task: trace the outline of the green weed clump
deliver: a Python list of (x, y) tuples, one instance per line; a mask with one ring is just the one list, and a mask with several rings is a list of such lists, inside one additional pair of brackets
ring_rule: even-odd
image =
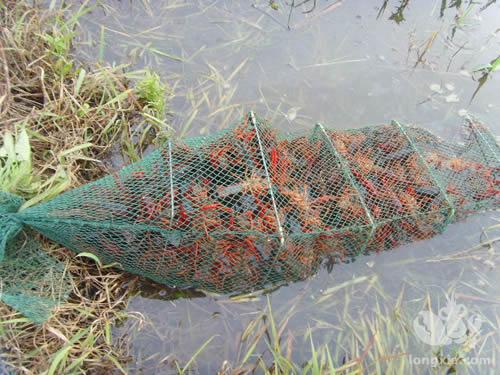
[(137, 85), (137, 95), (140, 101), (144, 104), (144, 108), (160, 122), (165, 117), (165, 99), (167, 92), (167, 87), (161, 80), (158, 74), (149, 70), (147, 70), (144, 77)]

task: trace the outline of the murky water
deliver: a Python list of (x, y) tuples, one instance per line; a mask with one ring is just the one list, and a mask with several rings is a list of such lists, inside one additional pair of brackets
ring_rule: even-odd
[[(141, 2), (104, 1), (82, 20), (84, 56), (117, 64), (128, 63), (134, 68), (149, 67), (161, 74), (172, 86), (175, 96), (170, 104), (172, 125), (180, 135), (207, 134), (228, 126), (251, 109), (284, 131), (308, 130), (319, 121), (333, 128), (349, 128), (385, 122), (391, 119), (418, 124), (446, 137), (453, 137), (460, 133), (461, 117), (467, 110), (477, 114), (498, 134), (500, 129), (500, 77), (493, 72), (474, 97), (482, 72), (474, 72), (497, 57), (500, 50), (500, 4), (493, 3), (482, 11), (483, 4), (463, 4), (459, 7), (441, 8), (447, 1), (319, 1), (312, 13), (302, 14), (313, 2), (293, 11), (289, 22), (289, 9), (284, 2), (277, 2), (279, 9), (274, 11), (267, 1), (145, 1)], [(483, 316), (483, 340), (468, 354), (496, 359), (498, 347), (498, 308), (500, 299), (496, 249), (484, 248), (463, 252), (479, 244), (481, 228), (497, 223), (494, 213), (473, 216), (467, 221), (452, 225), (443, 235), (380, 254), (359, 258), (351, 264), (337, 265), (329, 272), (326, 268), (309, 280), (287, 286), (255, 299), (235, 301), (225, 296), (204, 296), (200, 293), (188, 294), (156, 289), (132, 300), (129, 309), (148, 323), (133, 319), (116, 331), (129, 340), (134, 361), (129, 365), (132, 372), (150, 374), (175, 373), (174, 361), (184, 365), (207, 340), (192, 369), (203, 374), (214, 374), (225, 363), (241, 363), (253, 342), (245, 333), (260, 331), (258, 326), (246, 328), (272, 306), (274, 319), (281, 328), (282, 346), (293, 362), (302, 363), (311, 357), (310, 333), (317, 347), (327, 344), (340, 367), (357, 349), (371, 365), (367, 370), (375, 372), (377, 359), (392, 355), (407, 356), (395, 338), (382, 339), (383, 333), (374, 336), (379, 356), (373, 359), (370, 343), (373, 336), (356, 337), (356, 328), (377, 315), (377, 306), (382, 306), (385, 316), (391, 316), (398, 307), (408, 313), (410, 323), (424, 307), (426, 296), (435, 301), (445, 299), (445, 293), (454, 290), (458, 302)], [(261, 354), (266, 363), (272, 363), (266, 340), (273, 342), (263, 333), (247, 363), (250, 369)], [(424, 344), (409, 330), (410, 354), (430, 357), (437, 348)], [(494, 365), (470, 366), (468, 372), (495, 373)], [(414, 373), (429, 373), (429, 367), (414, 365)], [(398, 13), (400, 4), (408, 6)], [(445, 374), (447, 367), (436, 370)]]

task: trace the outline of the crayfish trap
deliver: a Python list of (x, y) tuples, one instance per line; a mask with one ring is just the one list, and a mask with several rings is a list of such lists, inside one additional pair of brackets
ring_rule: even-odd
[[(394, 123), (351, 130), (330, 130), (318, 124), (310, 134), (284, 137), (250, 113), (238, 125), (212, 136), (170, 141), (141, 161), (126, 167), (119, 172), (65, 193), (46, 203), (19, 211), (20, 202), (13, 196), (4, 194), (0, 214), (1, 246), (10, 267), (0, 265), (0, 275), (7, 280), (16, 272), (16, 259), (22, 259), (22, 254), (9, 252), (8, 244), (27, 226), (76, 252), (91, 252), (107, 263), (117, 263), (128, 271), (171, 286), (200, 288), (217, 292), (245, 291), (306, 278), (314, 273), (326, 258), (339, 262), (351, 261), (358, 255), (394, 248), (401, 244), (430, 237), (442, 231), (450, 223), (471, 212), (498, 208), (500, 167), (498, 146), (492, 134), (476, 120), (468, 120), (466, 127), (467, 136), (463, 144), (450, 144), (422, 129)], [(34, 286), (23, 293), (36, 295), (40, 291)], [(23, 298), (17, 282), (14, 295)], [(11, 298), (7, 302), (19, 307)]]

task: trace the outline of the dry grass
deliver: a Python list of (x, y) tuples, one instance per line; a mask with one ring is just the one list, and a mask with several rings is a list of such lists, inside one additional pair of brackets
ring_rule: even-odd
[[(26, 128), (30, 138), (33, 161), (32, 170), (39, 183), (29, 193), (14, 191), (35, 203), (51, 197), (53, 186), (54, 177), (65, 180), (65, 188), (80, 185), (104, 175), (108, 170), (104, 161), (117, 149), (125, 149), (131, 159), (138, 158), (145, 143), (169, 128), (162, 119), (164, 108), (160, 105), (167, 88), (153, 81), (159, 77), (146, 74), (139, 90), (132, 87), (123, 68), (85, 66), (76, 62), (71, 53), (79, 16), (87, 11), (83, 6), (73, 17), (64, 9), (53, 11), (43, 10), (18, 1), (0, 2), (0, 134), (7, 130), (15, 132), (20, 126)], [(128, 358), (127, 349), (114, 343), (111, 333), (112, 326), (125, 317), (124, 310), (133, 287), (123, 287), (130, 276), (106, 267), (99, 267), (89, 259), (75, 258), (68, 250), (45, 243), (48, 252), (67, 264), (67, 270), (73, 278), (69, 300), (60, 305), (49, 320), (42, 325), (36, 325), (0, 302), (0, 347), (3, 351), (2, 360), (21, 373), (32, 374), (46, 373), (51, 374), (84, 372), (89, 373), (105, 373), (114, 369), (123, 369)], [(136, 141), (139, 135), (144, 144)]]
[[(21, 122), (27, 126), (31, 136), (36, 168), (44, 173), (56, 170), (63, 163), (71, 173), (73, 186), (101, 177), (106, 170), (102, 161), (108, 157), (113, 145), (119, 144), (129, 147), (135, 132), (131, 129), (143, 125), (143, 109), (149, 113), (150, 98), (143, 96), (142, 91), (129, 86), (129, 81), (122, 67), (88, 67), (76, 63), (70, 54), (79, 16), (87, 11), (83, 8), (70, 18), (66, 19), (64, 11), (52, 12), (44, 11), (11, 1), (8, 1), (1, 12), (0, 55), (5, 62), (0, 69), (0, 121), (3, 129), (12, 128)], [(165, 129), (165, 124), (161, 123), (147, 129), (153, 133)], [(143, 82), (152, 81), (148, 73)], [(165, 87), (159, 94), (165, 94)], [(138, 86), (145, 87), (144, 82)]]
[(69, 300), (57, 307), (51, 318), (42, 325), (35, 325), (3, 304), (0, 304), (0, 334), (3, 346), (6, 351), (3, 358), (5, 362), (22, 373), (31, 374), (40, 374), (50, 369), (56, 374), (73, 372), (84, 369), (93, 373), (103, 373), (111, 369), (124, 368), (128, 359), (126, 346), (120, 347), (113, 343), (111, 327), (126, 316), (125, 309), (131, 288), (123, 288), (125, 275), (106, 269), (100, 269), (89, 261), (73, 259), (66, 249), (55, 247), (48, 250), (52, 255), (67, 260), (68, 270), (72, 277), (72, 291)]

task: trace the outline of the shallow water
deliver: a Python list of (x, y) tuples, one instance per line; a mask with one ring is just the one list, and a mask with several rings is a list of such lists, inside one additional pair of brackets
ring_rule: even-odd
[[(383, 1), (319, 1), (315, 10), (307, 15), (295, 8), (288, 29), (288, 9), (282, 2), (278, 11), (271, 10), (267, 1), (105, 1), (83, 18), (82, 55), (90, 60), (101, 59), (115, 64), (128, 63), (134, 68), (150, 67), (161, 74), (172, 86), (175, 96), (170, 104), (172, 125), (180, 135), (208, 134), (228, 126), (249, 110), (253, 110), (284, 131), (307, 130), (319, 121), (332, 128), (350, 128), (386, 122), (392, 119), (417, 124), (448, 138), (458, 136), (465, 110), (477, 114), (498, 135), (500, 128), (500, 77), (493, 72), (472, 101), (481, 73), (472, 73), (498, 56), (500, 49), (500, 4), (494, 3), (483, 11), (476, 5), (448, 8), (440, 15), (442, 1), (409, 2), (401, 22), (395, 21), (398, 2), (389, 2), (382, 13)], [(411, 322), (423, 307), (427, 293), (434, 302), (445, 300), (445, 291), (454, 290), (458, 302), (487, 319), (482, 326), (485, 339), (472, 353), (494, 359), (498, 348), (498, 309), (499, 299), (496, 249), (482, 248), (465, 253), (461, 252), (479, 244), (481, 228), (496, 223), (497, 214), (474, 215), (466, 221), (453, 225), (442, 235), (377, 255), (360, 257), (353, 263), (334, 266), (330, 273), (326, 268), (310, 279), (281, 288), (252, 300), (233, 301), (227, 297), (144, 288), (143, 296), (132, 299), (129, 309), (143, 319), (132, 319), (115, 332), (129, 342), (134, 361), (129, 365), (132, 373), (175, 373), (174, 360), (184, 365), (207, 340), (212, 339), (197, 358), (193, 370), (203, 374), (214, 374), (225, 362), (240, 363), (251, 344), (251, 339), (241, 340), (247, 325), (272, 306), (274, 319), (283, 326), (282, 345), (297, 364), (310, 358), (309, 332), (318, 348), (327, 343), (339, 367), (354, 350), (349, 344), (357, 340), (362, 343), (359, 352), (370, 348), (370, 336), (349, 339), (360, 325), (375, 315), (378, 302), (389, 317), (399, 305), (406, 311)], [(435, 349), (408, 333), (410, 354), (430, 356)], [(270, 355), (264, 334), (254, 350), (270, 364)], [(388, 341), (386, 355), (401, 353), (401, 343)], [(468, 371), (475, 373), (494, 373), (494, 366), (471, 366)], [(415, 365), (414, 373), (428, 373), (428, 367)], [(373, 365), (371, 349), (364, 360)], [(257, 354), (248, 359), (248, 364), (256, 364)]]

